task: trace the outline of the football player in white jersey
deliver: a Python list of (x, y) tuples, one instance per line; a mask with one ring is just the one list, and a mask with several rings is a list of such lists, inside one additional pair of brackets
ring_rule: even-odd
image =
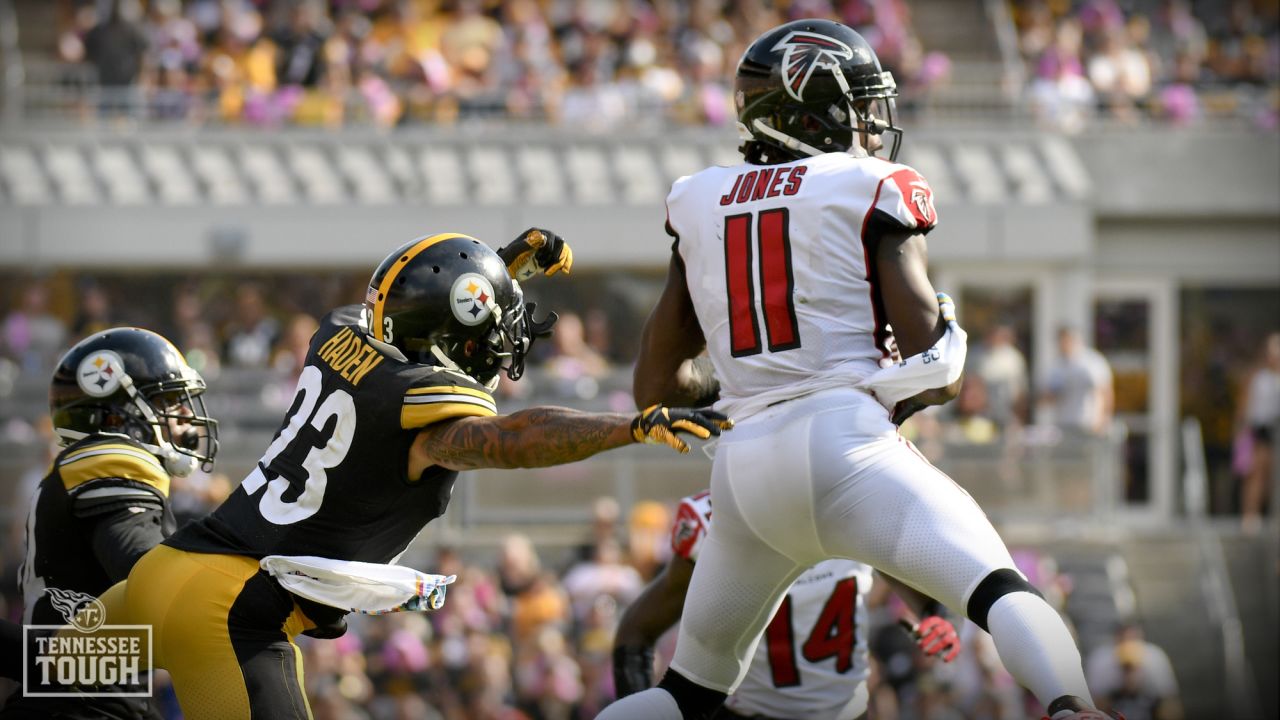
[[(961, 612), (990, 633), (1004, 666), (1039, 699), (1052, 718), (1101, 718), (1086, 687), (1079, 652), (1064, 622), (1017, 570), (1005, 545), (975, 501), (900, 436), (896, 425), (923, 406), (947, 402), (958, 393), (966, 345), (950, 299), (936, 293), (927, 275), (925, 236), (938, 222), (929, 185), (915, 170), (894, 162), (903, 131), (894, 124), (895, 85), (868, 43), (854, 30), (829, 20), (799, 20), (769, 30), (748, 47), (738, 65), (735, 92), (745, 164), (707, 169), (676, 181), (668, 198), (668, 232), (676, 238), (666, 287), (645, 328), (633, 391), (640, 406), (697, 396), (694, 384), (681, 382), (680, 366), (706, 349), (721, 387), (716, 405), (738, 423), (717, 445), (710, 483), (717, 516), (692, 576), (673, 662), (658, 687), (623, 698), (600, 715), (607, 720), (707, 717), (740, 685), (761, 634), (794, 580), (818, 561), (837, 556), (862, 561)], [(890, 334), (904, 359), (881, 368)]]
[[(790, 587), (780, 607), (767, 626), (744, 679), (717, 714), (717, 720), (803, 718), (807, 720), (852, 720), (866, 716), (868, 698), (866, 681), (869, 674), (865, 597), (873, 583), (873, 569), (863, 563), (834, 557), (808, 568)], [(672, 531), (673, 559), (623, 614), (615, 636), (614, 677), (619, 698), (651, 687), (654, 644), (679, 618), (693, 568), (708, 531), (712, 514), (709, 490), (682, 499)], [(881, 575), (923, 619), (915, 636), (924, 653), (950, 661), (960, 652), (960, 641), (954, 628), (941, 614), (940, 604)]]

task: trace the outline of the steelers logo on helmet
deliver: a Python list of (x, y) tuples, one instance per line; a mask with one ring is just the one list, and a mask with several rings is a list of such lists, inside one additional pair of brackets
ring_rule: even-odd
[(107, 350), (100, 350), (87, 355), (81, 362), (77, 370), (77, 381), (80, 388), (90, 397), (107, 397), (118, 389), (125, 374), (123, 361), (117, 353)]
[(490, 281), (481, 275), (474, 273), (466, 273), (457, 278), (453, 284), (451, 290), (452, 312), (463, 325), (474, 326), (485, 322), (493, 312), (495, 305), (495, 293)]

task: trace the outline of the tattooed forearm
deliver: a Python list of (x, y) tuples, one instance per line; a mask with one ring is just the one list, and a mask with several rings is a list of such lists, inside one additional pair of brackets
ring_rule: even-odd
[(431, 463), (452, 469), (543, 467), (577, 461), (606, 450), (633, 443), (630, 428), (633, 417), (621, 414), (587, 413), (559, 407), (536, 407), (503, 416), (484, 418), (465, 418), (428, 427), (421, 431), (415, 444)]

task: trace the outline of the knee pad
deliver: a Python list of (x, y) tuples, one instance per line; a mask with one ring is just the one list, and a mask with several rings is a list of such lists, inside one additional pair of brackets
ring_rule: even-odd
[(676, 671), (668, 668), (658, 686), (670, 694), (675, 700), (685, 720), (707, 720), (726, 700), (727, 694), (701, 686), (686, 678)]
[(968, 617), (985, 631), (989, 631), (987, 620), (990, 609), (1001, 597), (1014, 592), (1027, 592), (1043, 598), (1042, 594), (1015, 570), (1006, 568), (993, 571), (982, 580), (969, 598), (966, 609)]

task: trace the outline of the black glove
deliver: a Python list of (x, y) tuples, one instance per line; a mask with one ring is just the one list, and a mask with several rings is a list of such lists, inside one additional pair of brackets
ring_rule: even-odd
[(684, 408), (668, 408), (657, 403), (636, 416), (632, 423), (632, 435), (636, 442), (659, 444), (664, 444), (682, 453), (689, 453), (689, 446), (676, 433), (687, 433), (704, 440), (733, 428), (733, 421), (723, 414), (708, 410), (695, 410)]
[(570, 273), (574, 256), (569, 245), (558, 235), (548, 230), (531, 227), (507, 245), (496, 251), (507, 266), (510, 276), (519, 281), (525, 281), (540, 272), (550, 276), (562, 271), (566, 274)]
[(616, 646), (613, 651), (613, 673), (616, 695), (618, 699), (651, 688), (652, 679), (654, 652), (652, 647), (624, 646)]

